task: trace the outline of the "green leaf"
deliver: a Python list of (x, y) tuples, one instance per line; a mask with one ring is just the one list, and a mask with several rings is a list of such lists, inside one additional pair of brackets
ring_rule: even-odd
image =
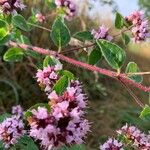
[(130, 41), (130, 37), (125, 33), (122, 33), (122, 38), (125, 45), (128, 45)]
[(11, 117), (11, 115), (7, 113), (3, 113), (5, 114), (0, 115), (0, 124), (2, 122), (7, 118)]
[(56, 92), (56, 93), (60, 95), (61, 94), (64, 92), (68, 85), (68, 77), (65, 75), (61, 77), (56, 83), (53, 88)]
[(143, 119), (150, 120), (150, 107), (147, 105), (146, 104), (140, 115), (141, 118)]
[(92, 65), (95, 65), (102, 57), (102, 53), (99, 47), (96, 45), (92, 51), (90, 53), (88, 57), (88, 63)]
[[(140, 72), (140, 70), (138, 66), (135, 62), (129, 62), (126, 68), (126, 73), (135, 73)], [(140, 83), (143, 81), (143, 77), (140, 75), (133, 75), (129, 77), (129, 78), (135, 82)]]
[(6, 61), (17, 61), (15, 62), (22, 60), (24, 54), (22, 49), (20, 48), (10, 48), (10, 50), (9, 48), (5, 54), (4, 53), (3, 59)]
[(76, 145), (69, 147), (65, 146), (62, 148), (58, 150), (86, 150), (86, 149), (84, 145)]
[(93, 40), (93, 37), (90, 31), (80, 31), (82, 32), (77, 32), (77, 33), (73, 35), (73, 37), (81, 41), (86, 41), (87, 40), (88, 41)]
[(68, 28), (67, 27), (61, 19), (62, 18), (56, 18), (56, 19), (53, 24), (52, 27), (51, 37), (55, 45), (59, 48), (61, 48), (65, 46), (69, 43), (71, 36), (70, 38), (70, 33)]
[(108, 41), (104, 40), (97, 40), (97, 43), (101, 50), (104, 57), (108, 63), (112, 68), (117, 70), (121, 68), (124, 63), (126, 56), (125, 51), (117, 45)]
[(5, 20), (0, 19), (0, 28), (7, 27), (8, 24), (4, 21)]
[(29, 26), (28, 26), (26, 21), (24, 17), (18, 14), (18, 15), (13, 16), (12, 20), (12, 24), (13, 23), (15, 27), (17, 27), (22, 30), (28, 32), (29, 30)]
[(37, 104), (36, 104), (28, 109), (24, 114), (25, 118), (27, 118), (31, 116), (32, 116), (32, 112), (30, 112), (34, 109), (38, 109), (38, 107), (45, 107), (48, 111), (49, 113), (51, 110), (50, 105), (46, 103), (39, 103)]
[(67, 70), (61, 70), (60, 72), (59, 70), (59, 75), (62, 76), (64, 75), (68, 77), (68, 79), (73, 80), (75, 79), (74, 74)]
[(30, 136), (25, 135), (19, 139), (17, 145), (18, 145), (18, 149), (19, 148), (22, 150), (40, 150), (38, 148), (32, 139), (33, 138), (28, 137)]
[(115, 26), (118, 30), (119, 29), (123, 28), (124, 24), (124, 20), (123, 16), (119, 13), (117, 11), (115, 21)]
[(56, 65), (56, 63), (55, 63), (53, 58), (50, 56), (46, 56), (43, 62), (43, 67), (52, 66)]
[(5, 36), (6, 38), (6, 36), (8, 33), (6, 29), (7, 28), (0, 28), (0, 40), (2, 40)]
[(0, 40), (0, 46), (5, 44), (11, 39), (11, 35), (9, 34), (8, 33), (5, 37)]

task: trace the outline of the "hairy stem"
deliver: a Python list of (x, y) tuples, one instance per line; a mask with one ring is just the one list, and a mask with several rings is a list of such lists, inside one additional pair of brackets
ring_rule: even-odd
[(91, 71), (94, 72), (94, 71), (99, 73), (110, 77), (113, 78), (119, 77), (121, 81), (122, 81), (127, 84), (129, 84), (137, 88), (146, 92), (150, 92), (150, 87), (143, 86), (142, 84), (136, 83), (129, 79), (128, 78), (125, 74), (119, 74), (118, 76), (118, 73), (113, 71), (101, 68), (81, 62), (76, 60), (63, 55), (64, 54), (59, 54), (58, 52), (42, 48), (28, 45), (24, 44), (19, 44), (11, 41), (10, 43), (9, 41), (9, 45), (16, 47), (19, 47), (26, 50), (26, 49), (30, 49), (44, 55), (51, 55), (55, 57), (57, 57), (62, 60), (66, 62), (77, 66)]

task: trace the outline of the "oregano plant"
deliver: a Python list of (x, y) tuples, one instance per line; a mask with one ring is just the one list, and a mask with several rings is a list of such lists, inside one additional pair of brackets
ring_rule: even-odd
[[(136, 88), (144, 92), (150, 92), (150, 88), (142, 84), (144, 74), (150, 74), (150, 72), (141, 72), (137, 63), (132, 61), (125, 66), (126, 52), (123, 46), (119, 46), (115, 40), (116, 37), (121, 36), (124, 44), (126, 46), (131, 42), (139, 42), (144, 41), (149, 37), (148, 25), (148, 21), (140, 11), (136, 11), (125, 17), (118, 12), (116, 14), (114, 24), (115, 28), (121, 32), (115, 35), (111, 34), (108, 28), (103, 25), (96, 29), (84, 31), (76, 31), (73, 35), (68, 26), (69, 22), (76, 16), (78, 10), (74, 0), (45, 0), (44, 2), (48, 8), (55, 12), (54, 20), (50, 28), (46, 28), (44, 24), (48, 19), (49, 16), (38, 11), (32, 10), (28, 18), (22, 15), (22, 10), (25, 11), (27, 6), (20, 0), (0, 0), (0, 45), (7, 48), (6, 52), (3, 56), (3, 60), (7, 62), (7, 63), (25, 61), (25, 57), (32, 57), (38, 61), (40, 65), (36, 66), (38, 72), (33, 76), (42, 91), (47, 96), (47, 103), (37, 103), (24, 111), (20, 105), (14, 106), (12, 108), (12, 114), (5, 114), (0, 117), (0, 149), (20, 150), (36, 150), (40, 149), (53, 150), (84, 150), (86, 144), (85, 140), (88, 134), (92, 132), (91, 127), (93, 123), (87, 120), (85, 116), (86, 110), (88, 106), (88, 99), (84, 90), (83, 83), (80, 81), (79, 76), (75, 76), (71, 71), (67, 70), (63, 66), (64, 62), (71, 64), (74, 67), (78, 67), (107, 76), (116, 80), (118, 84), (122, 84), (124, 88), (141, 109), (141, 114), (138, 115), (142, 119), (150, 120), (150, 108), (149, 104), (145, 104), (136, 96), (132, 90), (132, 88)], [(100, 145), (97, 149), (104, 150), (129, 150), (133, 149), (138, 150), (150, 150), (150, 135), (146, 134), (135, 127), (127, 124), (117, 131), (117, 135), (113, 138), (109, 138), (104, 144)], [(55, 45), (53, 49), (44, 48), (34, 45), (29, 39), (28, 33), (32, 32), (34, 28), (45, 30), (47, 32), (51, 42)], [(64, 54), (75, 52), (82, 49), (88, 51), (87, 56), (87, 61), (83, 62)], [(105, 60), (110, 69), (110, 70), (98, 67), (97, 64), (101, 59)], [(81, 45), (76, 45), (72, 46), (71, 41), (78, 41)]]

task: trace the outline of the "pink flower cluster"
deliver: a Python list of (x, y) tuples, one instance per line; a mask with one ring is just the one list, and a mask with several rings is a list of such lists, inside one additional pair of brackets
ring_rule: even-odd
[(50, 101), (49, 103), (51, 107), (51, 112), (48, 112), (47, 108), (41, 107), (36, 108), (38, 109), (34, 109), (33, 108), (31, 117), (28, 118), (29, 123), (30, 127), (30, 136), (34, 138), (36, 140), (40, 140), (41, 142), (41, 146), (47, 149), (53, 148), (57, 148), (64, 145), (79, 144), (83, 143), (83, 142), (88, 131), (90, 126), (88, 120), (84, 119), (84, 110), (86, 106), (86, 98), (85, 94), (83, 94), (81, 86), (79, 82), (80, 81), (71, 81), (70, 85), (62, 95), (57, 95), (55, 91), (51, 92), (50, 96), (49, 94)]
[(58, 74), (57, 76), (57, 71), (61, 70), (62, 69), (62, 65), (60, 64), (56, 64), (58, 65), (45, 67), (44, 68), (43, 70), (39, 69), (36, 74), (37, 82), (38, 82), (40, 87), (48, 94), (51, 92), (51, 89), (56, 82), (59, 78)]
[(46, 17), (45, 19), (45, 16), (40, 13), (37, 13), (35, 16), (37, 21), (41, 23), (45, 21)]
[(110, 30), (103, 25), (101, 26), (96, 30), (94, 28), (91, 32), (91, 33), (94, 37), (96, 39), (105, 39), (109, 41), (110, 41), (114, 38), (108, 34), (108, 30)]
[(134, 40), (137, 41), (142, 41), (146, 39), (148, 36), (149, 38), (148, 24), (148, 20), (144, 18), (144, 17), (143, 13), (139, 11), (136, 11), (134, 12), (130, 15), (125, 18), (128, 23), (132, 25), (132, 29), (131, 30), (134, 37)]
[(16, 10), (19, 9), (21, 10), (25, 8), (25, 5), (20, 1), (22, 0), (0, 0), (0, 9), (1, 9), (3, 13), (8, 14), (12, 14), (16, 13)]
[(76, 6), (74, 2), (72, 1), (74, 0), (55, 0), (55, 3), (58, 8), (64, 8), (65, 17), (67, 20), (71, 20), (73, 16), (74, 17), (76, 13)]
[(104, 144), (100, 146), (100, 150), (125, 150), (123, 148), (123, 144), (117, 140), (115, 139), (109, 138)]
[(150, 150), (150, 139), (149, 135), (147, 135), (139, 130), (139, 129), (134, 126), (130, 126), (126, 124), (125, 126), (124, 126), (119, 130), (116, 132), (120, 135), (124, 135), (127, 139), (131, 141), (134, 147), (140, 150)]
[[(21, 106), (20, 108), (18, 105), (16, 109), (14, 106), (12, 111), (14, 112), (14, 115), (10, 118), (5, 119), (0, 125), (0, 140), (3, 141), (5, 148), (10, 148), (8, 147), (12, 146), (17, 143), (18, 139), (25, 134), (24, 125), (22, 120), (20, 120), (22, 119), (18, 117), (18, 114), (22, 114), (20, 110)], [(18, 112), (16, 111), (19, 110)]]

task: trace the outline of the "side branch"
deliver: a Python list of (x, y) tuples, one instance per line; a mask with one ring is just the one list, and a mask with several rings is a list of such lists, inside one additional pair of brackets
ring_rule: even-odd
[(32, 46), (25, 44), (19, 44), (11, 41), (10, 43), (9, 41), (9, 45), (16, 47), (19, 47), (23, 49), (30, 49), (41, 54), (46, 55), (51, 55), (57, 57), (62, 60), (67, 62), (68, 63), (75, 65), (79, 67), (84, 68), (93, 72), (94, 71), (98, 72), (99, 73), (110, 77), (116, 79), (119, 77), (121, 81), (127, 84), (129, 84), (141, 90), (146, 92), (150, 92), (150, 87), (147, 87), (142, 85), (138, 83), (136, 83), (129, 79), (128, 78), (125, 74), (119, 74), (119, 76), (117, 72), (116, 72), (101, 68), (91, 65), (76, 60), (63, 55), (58, 53), (58, 52), (46, 49), (45, 49), (38, 47)]

